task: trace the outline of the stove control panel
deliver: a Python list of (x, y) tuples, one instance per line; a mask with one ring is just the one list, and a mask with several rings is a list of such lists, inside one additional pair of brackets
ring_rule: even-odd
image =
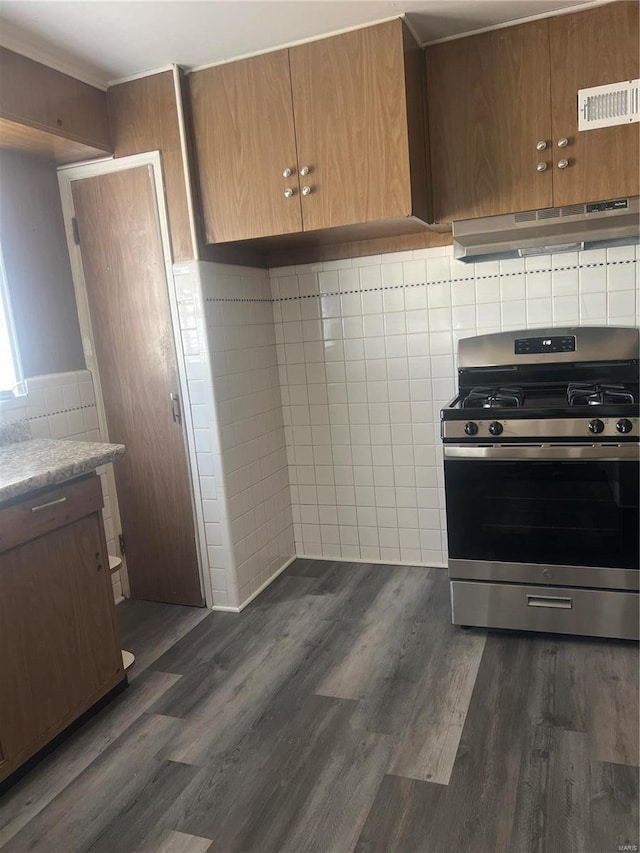
[(576, 418), (523, 418), (515, 419), (466, 421), (460, 420), (444, 420), (442, 424), (442, 437), (448, 439), (474, 438), (479, 439), (490, 439), (500, 436), (501, 439), (553, 439), (557, 440), (596, 437), (601, 441), (608, 439), (618, 439), (623, 435), (630, 438), (640, 438), (640, 418), (622, 418), (614, 417), (592, 418), (578, 417)]
[(521, 339), (516, 339), (514, 343), (514, 350), (516, 355), (545, 354), (575, 352), (576, 348), (576, 338), (573, 334), (569, 336), (544, 336)]

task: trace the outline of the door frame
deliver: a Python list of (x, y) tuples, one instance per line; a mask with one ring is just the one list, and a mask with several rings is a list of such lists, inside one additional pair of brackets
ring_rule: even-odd
[[(189, 400), (185, 361), (181, 356), (181, 343), (177, 301), (174, 282), (170, 235), (160, 152), (154, 151), (115, 159), (111, 158), (79, 165), (58, 166), (58, 178), (66, 236), (83, 347), (87, 367), (93, 377), (100, 433), (104, 440), (109, 441), (109, 436), (97, 358), (80, 246), (75, 243), (72, 221), (75, 215), (72, 187), (74, 181), (125, 171), (143, 166), (150, 166), (152, 170), (162, 249), (172, 331), (172, 337), (182, 404), (182, 434), (188, 473), (200, 583), (207, 609), (214, 605), (210, 575), (204, 568), (208, 566), (202, 502), (194, 491), (194, 472), (198, 470), (192, 416)], [(107, 470), (110, 494), (113, 500), (113, 518), (118, 530), (122, 529), (114, 474), (111, 465)], [(123, 592), (126, 598), (131, 596), (126, 564), (126, 555), (122, 555), (121, 575)]]

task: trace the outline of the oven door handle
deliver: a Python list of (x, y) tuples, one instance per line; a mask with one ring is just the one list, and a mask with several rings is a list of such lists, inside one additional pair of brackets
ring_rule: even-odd
[(546, 595), (546, 596), (530, 594), (527, 597), (527, 604), (529, 607), (533, 607), (557, 609), (572, 609), (572, 599), (569, 597), (565, 597)]
[(582, 460), (605, 461), (640, 461), (640, 445), (635, 444), (619, 445), (502, 445), (494, 446), (444, 445), (444, 459), (496, 460), (511, 461), (529, 460), (544, 461)]

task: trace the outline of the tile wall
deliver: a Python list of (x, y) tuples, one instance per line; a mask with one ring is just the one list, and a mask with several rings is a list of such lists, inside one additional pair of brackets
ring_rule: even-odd
[(443, 566), (447, 559), (442, 458), (439, 437), (439, 410), (454, 396), (456, 343), (459, 338), (517, 328), (583, 324), (636, 325), (640, 322), (638, 296), (638, 246), (470, 265), (455, 260), (449, 247), (270, 270), (273, 308), (297, 555)]
[(198, 473), (193, 486), (197, 494), (196, 507), (202, 544), (201, 558), (208, 571), (214, 607), (242, 607), (285, 566), (294, 555), (293, 528), (281, 398), (269, 277), (264, 270), (205, 263), (175, 265), (174, 279), (191, 419), (192, 441), (192, 469)]
[[(0, 403), (0, 423), (26, 419), (33, 438), (71, 439), (102, 442), (97, 415), (92, 374), (87, 370), (32, 377), (27, 380), (28, 395)], [(108, 470), (111, 466), (104, 466), (99, 469), (104, 499), (103, 515), (109, 555), (119, 555), (112, 502), (110, 496), (114, 491), (113, 479)], [(111, 574), (116, 602), (122, 600), (122, 580), (119, 570)]]

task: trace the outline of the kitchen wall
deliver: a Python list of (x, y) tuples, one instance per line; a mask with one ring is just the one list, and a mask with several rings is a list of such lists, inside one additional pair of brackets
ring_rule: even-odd
[(191, 459), (196, 495), (196, 509), (201, 542), (201, 559), (207, 571), (214, 607), (242, 607), (285, 567), (295, 554), (286, 451), (269, 278), (265, 270), (210, 263), (174, 265), (174, 278), (189, 402)]
[(439, 436), (439, 410), (455, 395), (455, 347), (458, 338), (510, 329), (579, 324), (638, 325), (639, 247), (630, 247), (470, 265), (453, 260), (451, 247), (431, 249), (270, 270), (270, 275), (297, 555), (444, 566), (447, 558), (442, 459)]
[(0, 244), (2, 248), (24, 375), (29, 376), (84, 369), (85, 365), (65, 233), (55, 164), (46, 159), (25, 152), (0, 150)]
[[(9, 401), (0, 401), (0, 423), (8, 423), (19, 420), (26, 420), (33, 438), (69, 439), (101, 442), (92, 376), (89, 371), (82, 370), (34, 377), (27, 379), (28, 394)], [(119, 553), (113, 507), (110, 496), (116, 492), (110, 466), (103, 466), (97, 470), (101, 479), (104, 501), (103, 515), (108, 553), (116, 557)], [(122, 599), (122, 581), (119, 570), (111, 574), (116, 602)]]

